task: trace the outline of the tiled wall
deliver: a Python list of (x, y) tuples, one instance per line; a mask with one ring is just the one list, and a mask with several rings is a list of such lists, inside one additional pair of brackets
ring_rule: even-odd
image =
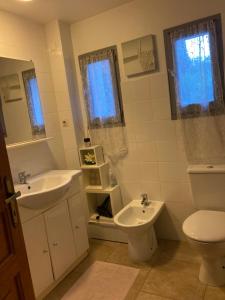
[(147, 192), (151, 199), (162, 200), (166, 202), (166, 208), (157, 225), (158, 231), (162, 237), (171, 238), (178, 238), (182, 237), (181, 230), (181, 223), (187, 215), (191, 213), (193, 209), (191, 192), (188, 177), (186, 173), (187, 163), (183, 147), (176, 129), (176, 122), (170, 120), (170, 108), (166, 74), (162, 73), (157, 73), (153, 75), (140, 78), (130, 81), (123, 81), (122, 86), (124, 108), (126, 123), (129, 153), (127, 157), (116, 167), (117, 176), (120, 180), (125, 204), (133, 198), (140, 197), (140, 193)]
[[(170, 1), (158, 0), (137, 0), (91, 18), (73, 24), (71, 28), (77, 71), (79, 75), (78, 55), (117, 44), (118, 49), (124, 109), (129, 152), (126, 158), (118, 163), (115, 171), (122, 189), (124, 205), (132, 199), (139, 197), (141, 193), (148, 192), (150, 199), (164, 200), (167, 206), (157, 223), (157, 232), (161, 237), (175, 239), (183, 239), (182, 223), (186, 217), (192, 213), (194, 208), (189, 179), (186, 172), (187, 164), (178, 124), (170, 119), (170, 106), (165, 61), (163, 37), (163, 29), (220, 12), (224, 12), (225, 6), (218, 0), (207, 4), (203, 1), (182, 1), (174, 0)], [(160, 72), (131, 79), (127, 79), (124, 73), (121, 46), (122, 42), (128, 41), (149, 34), (156, 34), (160, 68)], [(83, 105), (82, 87), (80, 76), (78, 76), (80, 96)]]
[(33, 175), (51, 168), (65, 168), (65, 158), (61, 134), (59, 125), (59, 121), (51, 75), (49, 64), (47, 48), (46, 44), (44, 27), (11, 14), (3, 12), (0, 12), (0, 56), (19, 59), (32, 60), (35, 66), (43, 107), (47, 135), (53, 137), (51, 141), (39, 144), (27, 146), (23, 148), (8, 150), (11, 168), (13, 174), (14, 180), (17, 180), (17, 175), (19, 171), (25, 170)]

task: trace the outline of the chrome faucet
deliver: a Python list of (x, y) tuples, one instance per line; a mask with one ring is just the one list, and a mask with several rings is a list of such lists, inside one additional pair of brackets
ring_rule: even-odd
[(18, 173), (19, 183), (22, 184), (27, 184), (27, 178), (31, 176), (30, 174), (26, 174), (26, 171), (23, 171)]
[(143, 193), (142, 195), (141, 193), (141, 205), (143, 205), (145, 207), (150, 205), (150, 199), (149, 201), (147, 193)]

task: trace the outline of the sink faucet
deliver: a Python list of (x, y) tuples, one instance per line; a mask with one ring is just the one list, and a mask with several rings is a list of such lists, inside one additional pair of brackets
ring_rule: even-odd
[(18, 173), (19, 183), (22, 184), (27, 184), (27, 178), (31, 176), (30, 174), (26, 174), (26, 171), (23, 171)]
[(150, 199), (149, 201), (147, 193), (143, 193), (142, 195), (141, 193), (141, 205), (143, 205), (145, 207), (150, 205)]

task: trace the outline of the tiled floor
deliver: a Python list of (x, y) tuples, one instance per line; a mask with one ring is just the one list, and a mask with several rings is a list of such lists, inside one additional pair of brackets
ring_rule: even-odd
[(136, 264), (132, 263), (129, 259), (127, 251), (127, 244), (116, 243), (107, 241), (90, 240), (90, 255), (71, 273), (44, 299), (47, 300), (59, 300), (89, 266), (96, 260), (98, 260), (136, 267), (140, 269), (139, 274), (134, 284), (128, 294), (125, 300), (225, 300), (225, 288), (216, 288), (205, 285), (199, 282), (198, 278), (199, 266), (199, 258), (195, 252), (191, 249), (187, 243), (161, 240), (158, 248), (153, 258), (148, 263)]

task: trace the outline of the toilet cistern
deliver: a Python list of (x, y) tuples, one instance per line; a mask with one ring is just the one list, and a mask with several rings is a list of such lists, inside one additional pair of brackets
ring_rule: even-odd
[(141, 205), (143, 205), (143, 207), (146, 207), (150, 205), (150, 199), (149, 201), (147, 193), (143, 193), (142, 195), (141, 193)]

